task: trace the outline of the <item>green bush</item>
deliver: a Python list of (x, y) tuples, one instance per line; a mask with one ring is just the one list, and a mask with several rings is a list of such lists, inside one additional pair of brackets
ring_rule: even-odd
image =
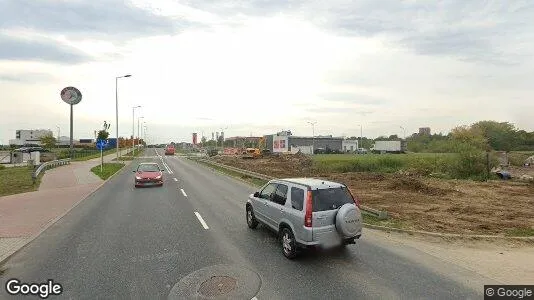
[(6, 167), (2, 165), (0, 165), (0, 170), (7, 168)]
[[(422, 153), (400, 154), (382, 154), (352, 155), (348, 154), (334, 155), (314, 155), (314, 166), (315, 170), (322, 173), (325, 172), (365, 172), (392, 173), (402, 171), (419, 175), (446, 178), (467, 179), (482, 180), (486, 178), (486, 153), (472, 148), (464, 148), (462, 152), (458, 153)], [(490, 168), (497, 164), (496, 157), (490, 156)]]

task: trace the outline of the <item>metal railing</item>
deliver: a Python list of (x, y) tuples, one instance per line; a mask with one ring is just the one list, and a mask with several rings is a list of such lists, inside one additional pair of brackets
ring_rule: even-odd
[(47, 169), (63, 165), (70, 164), (70, 159), (68, 158), (66, 159), (56, 160), (43, 163), (38, 166), (32, 173), (32, 178), (34, 182), (35, 182), (41, 172)]
[[(250, 171), (230, 166), (222, 164), (206, 159), (195, 159), (193, 160), (204, 162), (218, 167), (223, 168), (255, 178), (260, 179), (267, 180), (271, 180), (276, 178), (271, 176), (270, 176)], [(375, 217), (380, 220), (384, 220), (388, 218), (388, 215), (386, 211), (382, 211), (378, 210), (362, 205), (360, 208), (364, 214), (370, 215)]]
[(197, 159), (197, 161), (199, 161), (207, 163), (218, 167), (223, 168), (252, 177), (265, 180), (270, 180), (275, 179), (275, 177), (269, 176), (262, 174), (242, 169), (222, 164), (218, 163), (205, 159)]

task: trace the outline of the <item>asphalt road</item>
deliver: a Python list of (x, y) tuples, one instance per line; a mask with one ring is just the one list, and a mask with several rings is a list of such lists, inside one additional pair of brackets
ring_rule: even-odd
[[(483, 285), (495, 283), (472, 272), (445, 262), (412, 248), (373, 236), (372, 231), (364, 231), (364, 235), (358, 243), (340, 251), (308, 251), (292, 262), (283, 256), (275, 235), (262, 227), (252, 230), (246, 226), (244, 206), (247, 196), (255, 190), (247, 185), (183, 158), (158, 156), (154, 149), (147, 149), (144, 155), (153, 157), (140, 159), (125, 169), (9, 260), (0, 269), (0, 299), (8, 298), (4, 286), (8, 279), (17, 278), (24, 282), (45, 282), (48, 278), (62, 284), (65, 293), (48, 299), (166, 299), (170, 294), (178, 298), (185, 298), (185, 289), (196, 289), (203, 280), (229, 271), (237, 281), (237, 290), (245, 290), (241, 296), (249, 299), (256, 294), (257, 299), (478, 299), (482, 297)], [(138, 161), (154, 161), (171, 171), (165, 172), (165, 185), (160, 188), (134, 189), (132, 169)], [(227, 279), (223, 286), (231, 285)], [(161, 156), (164, 150), (158, 149)]]

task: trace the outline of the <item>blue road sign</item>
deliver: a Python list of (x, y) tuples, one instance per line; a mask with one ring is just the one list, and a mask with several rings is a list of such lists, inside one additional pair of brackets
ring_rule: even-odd
[(108, 141), (106, 140), (97, 140), (96, 145), (97, 149), (99, 150), (103, 150), (108, 145)]

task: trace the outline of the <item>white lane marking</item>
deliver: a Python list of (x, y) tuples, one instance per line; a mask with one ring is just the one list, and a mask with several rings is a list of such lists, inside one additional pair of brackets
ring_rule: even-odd
[(208, 229), (209, 229), (208, 225), (206, 223), (203, 219), (201, 215), (197, 212), (194, 212), (197, 218), (203, 227), (203, 228), (207, 230)]
[(259, 300), (255, 297), (254, 297), (250, 300)]
[(173, 178), (173, 179), (176, 183), (178, 180), (177, 178)]
[(187, 196), (187, 195), (183, 189), (180, 189), (182, 193), (186, 198)]

